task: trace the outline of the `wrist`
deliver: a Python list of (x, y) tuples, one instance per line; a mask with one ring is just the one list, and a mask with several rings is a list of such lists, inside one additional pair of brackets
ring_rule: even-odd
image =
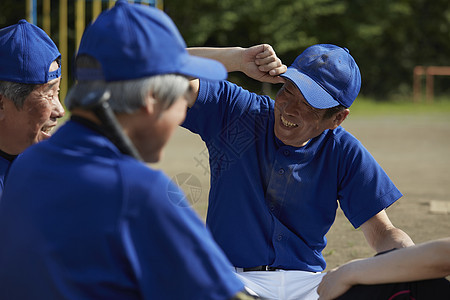
[(241, 47), (233, 47), (228, 49), (229, 57), (227, 67), (228, 72), (243, 72), (244, 68), (244, 55), (245, 49)]
[(354, 260), (344, 265), (340, 268), (341, 273), (340, 275), (345, 283), (352, 286), (354, 285), (361, 284), (358, 264), (358, 260)]

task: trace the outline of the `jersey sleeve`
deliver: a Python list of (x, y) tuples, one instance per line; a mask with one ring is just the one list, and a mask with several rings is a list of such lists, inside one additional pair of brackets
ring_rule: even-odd
[(214, 241), (203, 223), (185, 201), (183, 192), (164, 175), (160, 172), (156, 172), (151, 176), (144, 176), (149, 180), (147, 186), (135, 186), (130, 189), (129, 200), (124, 211), (124, 221), (121, 225), (122, 234), (125, 247), (139, 283), (144, 299), (229, 299), (239, 291), (243, 289), (243, 285), (236, 277), (229, 262), (221, 250)]
[(363, 145), (355, 138), (351, 135), (347, 133), (340, 141), (340, 164), (338, 167), (339, 178), (338, 189), (338, 199), (341, 207), (344, 213), (353, 226), (357, 228), (369, 219), (398, 200), (402, 195), (383, 169)]
[(226, 128), (236, 123), (241, 119), (246, 118), (246, 114), (251, 114), (255, 115), (264, 114), (268, 114), (271, 100), (269, 97), (255, 94), (244, 89), (232, 83), (225, 81), (214, 82), (200, 79), (199, 94), (195, 103), (188, 111), (186, 118), (182, 126), (201, 136), (203, 140), (207, 142), (216, 137)]

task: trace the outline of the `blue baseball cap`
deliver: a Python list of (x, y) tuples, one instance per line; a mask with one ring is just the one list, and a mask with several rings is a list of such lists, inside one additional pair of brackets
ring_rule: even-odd
[(354, 59), (350, 54), (348, 49), (329, 44), (319, 44), (311, 46), (298, 56), (293, 63), (282, 76), (293, 82), (301, 92), (308, 103), (315, 108), (322, 109), (330, 108), (340, 104), (347, 108), (351, 106), (360, 91), (361, 83), (361, 76), (360, 71)]
[(29, 23), (25, 20), (21, 20), (16, 24), (0, 29), (0, 80), (20, 83), (33, 84), (42, 84), (52, 80), (61, 76), (61, 70), (60, 66), (56, 71), (49, 72), (51, 63), (61, 57), (58, 49), (54, 43), (46, 33), (38, 27)]
[(123, 0), (119, 0), (114, 7), (100, 14), (96, 20), (84, 32), (77, 55), (88, 55), (93, 57), (101, 64), (102, 72), (97, 72), (93, 70), (79, 68), (74, 72), (77, 79), (82, 81), (99, 80), (112, 81), (136, 79), (151, 76), (165, 74), (178, 74), (198, 78), (214, 80), (226, 80), (227, 74), (225, 67), (219, 62), (209, 59), (189, 55), (186, 49), (186, 45), (178, 30), (172, 20), (162, 11), (152, 7), (138, 4), (131, 4)]

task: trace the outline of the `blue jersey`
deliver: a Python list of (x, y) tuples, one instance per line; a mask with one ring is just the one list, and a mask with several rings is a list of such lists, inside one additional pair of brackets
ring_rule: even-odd
[(274, 101), (268, 97), (251, 93), (229, 82), (216, 83), (201, 81), (199, 95), (193, 107), (189, 110), (183, 126), (200, 135), (208, 147), (211, 172), (211, 184), (207, 223), (215, 239), (236, 267), (251, 267), (267, 265), (279, 268), (310, 271), (323, 271), (326, 266), (322, 251), (326, 245), (325, 235), (334, 222), (338, 203), (353, 226), (358, 227), (402, 196), (379, 165), (358, 140), (341, 127), (325, 131), (301, 148), (284, 145), (274, 134)]
[(204, 224), (184, 201), (182, 191), (169, 180), (162, 172), (153, 170), (137, 160), (122, 154), (107, 138), (77, 122), (69, 121), (48, 140), (28, 148), (11, 166), (0, 209), (0, 299), (228, 299), (244, 288), (242, 283), (236, 278), (231, 265), (214, 241)]
[(0, 150), (1, 154), (0, 152), (0, 199), (2, 198), (2, 194), (3, 192), (6, 175), (9, 169), (13, 159), (16, 157), (14, 156), (8, 155)]

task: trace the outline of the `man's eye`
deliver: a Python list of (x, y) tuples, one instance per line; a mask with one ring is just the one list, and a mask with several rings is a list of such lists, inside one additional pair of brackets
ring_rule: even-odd
[(289, 89), (285, 88), (285, 91), (290, 94), (293, 95), (293, 94)]

